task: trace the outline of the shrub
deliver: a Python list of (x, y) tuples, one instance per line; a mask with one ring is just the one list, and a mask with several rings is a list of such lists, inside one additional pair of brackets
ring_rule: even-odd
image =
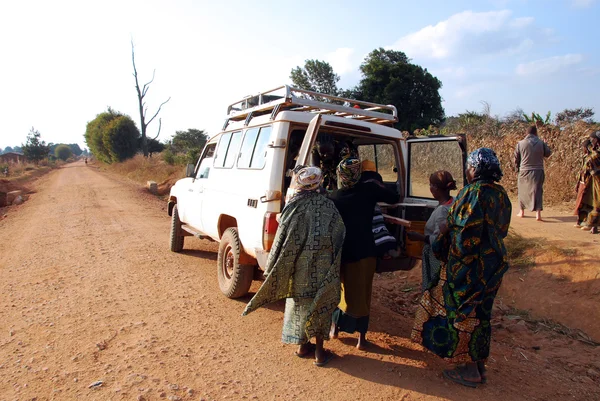
[(72, 150), (71, 149), (68, 145), (63, 144), (56, 146), (54, 153), (56, 157), (64, 161), (65, 161), (70, 158), (73, 154)]

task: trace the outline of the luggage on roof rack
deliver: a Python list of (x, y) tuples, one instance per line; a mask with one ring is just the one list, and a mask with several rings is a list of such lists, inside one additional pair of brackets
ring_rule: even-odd
[(248, 96), (228, 106), (226, 119), (223, 129), (224, 131), (230, 121), (239, 121), (246, 120), (246, 124), (253, 116), (271, 113), (271, 119), (275, 118), (280, 111), (286, 110), (306, 112), (332, 115), (384, 125), (392, 125), (399, 120), (396, 107), (392, 105), (384, 105), (319, 93), (285, 85), (253, 96)]

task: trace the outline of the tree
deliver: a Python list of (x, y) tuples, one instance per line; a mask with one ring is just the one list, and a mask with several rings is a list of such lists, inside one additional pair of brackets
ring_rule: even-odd
[[(157, 153), (161, 152), (165, 149), (166, 145), (157, 140), (149, 137), (147, 143), (149, 155), (151, 157), (153, 153)], [(138, 148), (142, 149), (141, 148), (141, 136), (138, 140)]]
[(431, 125), (438, 126), (444, 121), (444, 110), (442, 106), (442, 99), (439, 92), (442, 86), (442, 82), (420, 66), (410, 63), (410, 59), (402, 52), (380, 48), (372, 51), (365, 59), (360, 68), (362, 78), (357, 87), (348, 92), (357, 98), (375, 103), (395, 105), (398, 110), (399, 121), (396, 127), (402, 130), (413, 130), (419, 128), (426, 128)]
[(82, 153), (83, 152), (79, 145), (80, 144), (75, 143), (73, 144), (68, 144), (68, 145), (72, 152), (75, 156), (80, 156)]
[(69, 146), (64, 144), (57, 145), (54, 151), (54, 154), (57, 158), (62, 160), (65, 161), (70, 158), (73, 154), (72, 150)]
[(27, 137), (27, 143), (22, 147), (25, 157), (32, 161), (37, 165), (43, 159), (47, 158), (50, 150), (48, 145), (46, 145), (45, 141), (41, 140), (41, 134), (32, 127)]
[(139, 147), (138, 142), (141, 134), (132, 119), (128, 116), (113, 110), (109, 107), (107, 111), (97, 115), (95, 119), (87, 123), (85, 135), (85, 140), (90, 150), (98, 160), (108, 163), (118, 162), (135, 155)]
[(209, 138), (204, 130), (194, 129), (189, 129), (185, 131), (177, 131), (167, 143), (167, 150), (170, 154), (165, 155), (167, 159), (173, 159), (174, 154), (186, 154), (185, 160), (189, 163), (195, 163)]
[(3, 152), (3, 153), (7, 153), (12, 152), (14, 151), (12, 147), (10, 146), (9, 146), (5, 148)]
[(326, 62), (318, 60), (306, 60), (304, 67), (297, 67), (292, 69), (290, 75), (293, 85), (301, 89), (337, 96), (340, 93), (336, 83), (341, 79), (333, 70), (330, 64)]
[(120, 162), (126, 159), (133, 157), (136, 153), (138, 149), (138, 138), (140, 137), (140, 133), (134, 122), (129, 116), (123, 115), (119, 115), (108, 123), (103, 134), (103, 142), (105, 149), (107, 149), (111, 157), (111, 162)]
[(551, 121), (551, 111), (548, 111), (544, 119), (540, 114), (534, 112), (533, 111), (529, 117), (527, 114), (523, 113), (523, 117), (526, 122), (530, 124), (540, 125), (549, 124)]
[(584, 121), (589, 123), (593, 122), (593, 117), (595, 113), (592, 108), (579, 108), (575, 109), (566, 109), (556, 114), (555, 121), (557, 125), (565, 124), (565, 123), (569, 124), (573, 123), (577, 121)]
[(502, 122), (507, 123), (521, 123), (526, 122), (524, 115), (525, 114), (523, 110), (519, 107), (518, 107), (513, 110), (507, 113), (505, 116), (502, 120)]
[(174, 153), (183, 153), (187, 152), (191, 149), (203, 149), (205, 145), (208, 140), (208, 136), (204, 130), (193, 129), (189, 129), (185, 131), (177, 131), (172, 137), (169, 143)]
[[(153, 71), (152, 79), (148, 82), (140, 89), (135, 61), (135, 56), (133, 40), (131, 42), (132, 51), (133, 75), (135, 79), (135, 84), (138, 100), (138, 104), (140, 117), (141, 135), (141, 144), (142, 152), (146, 158), (148, 154), (147, 128), (158, 115), (160, 113), (162, 106), (170, 100), (170, 97), (165, 101), (161, 103), (156, 112), (149, 120), (146, 120), (146, 114), (148, 110), (144, 99), (149, 89), (150, 85), (154, 80), (156, 70)], [(159, 117), (159, 125), (157, 135), (153, 138), (156, 139), (160, 135), (161, 125), (161, 120)]]

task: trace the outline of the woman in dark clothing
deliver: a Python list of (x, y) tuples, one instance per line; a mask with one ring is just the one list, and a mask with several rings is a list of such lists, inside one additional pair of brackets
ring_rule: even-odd
[(373, 212), (377, 202), (396, 203), (399, 199), (399, 195), (386, 189), (383, 185), (374, 181), (360, 182), (361, 174), (361, 164), (359, 159), (350, 157), (343, 160), (337, 167), (338, 189), (330, 195), (342, 217), (346, 228), (346, 235), (342, 251), (341, 280), (342, 286), (340, 303), (333, 315), (332, 331), (331, 336), (336, 339), (339, 330), (350, 333), (359, 332), (358, 349), (363, 349), (367, 346), (366, 335), (368, 328), (372, 287), (372, 283), (376, 267), (376, 250), (372, 228)]

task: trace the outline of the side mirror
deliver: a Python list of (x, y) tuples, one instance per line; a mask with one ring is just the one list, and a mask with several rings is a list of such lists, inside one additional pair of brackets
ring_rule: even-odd
[(193, 177), (194, 175), (195, 165), (193, 164), (188, 164), (186, 168), (186, 177)]

